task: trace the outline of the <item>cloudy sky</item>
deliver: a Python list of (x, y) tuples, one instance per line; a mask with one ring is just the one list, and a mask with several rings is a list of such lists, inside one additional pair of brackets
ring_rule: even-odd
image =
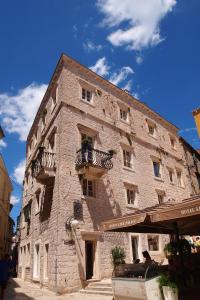
[(196, 148), (200, 148), (199, 142), (192, 115), (192, 110), (200, 106), (200, 91), (199, 87), (200, 79), (200, 20), (199, 16), (200, 6), (200, 1), (196, 0), (95, 0), (28, 0), (14, 1), (0, 1), (0, 122), (7, 136), (0, 144), (0, 151), (3, 155), (13, 182), (14, 189), (11, 200), (14, 205), (12, 215), (15, 219), (20, 209), (21, 194), (22, 190), (21, 186), (24, 173), (25, 146), (27, 134), (32, 123), (33, 119), (57, 62), (62, 52), (71, 56), (121, 88), (129, 90), (133, 95), (151, 107), (180, 128), (180, 133)]

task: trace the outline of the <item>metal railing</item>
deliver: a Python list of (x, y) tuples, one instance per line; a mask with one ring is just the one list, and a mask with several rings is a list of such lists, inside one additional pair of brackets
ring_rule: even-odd
[(35, 160), (32, 161), (32, 176), (36, 178), (40, 172), (43, 168), (54, 169), (55, 167), (55, 153), (51, 153), (51, 152), (44, 151), (44, 148), (41, 147), (39, 150), (38, 154)]
[(75, 160), (76, 169), (79, 169), (83, 167), (90, 166), (109, 170), (112, 169), (113, 165), (113, 163), (111, 160), (113, 155), (109, 153), (101, 151), (96, 149), (90, 148), (91, 149), (85, 148), (83, 148), (77, 151), (77, 153), (76, 162)]

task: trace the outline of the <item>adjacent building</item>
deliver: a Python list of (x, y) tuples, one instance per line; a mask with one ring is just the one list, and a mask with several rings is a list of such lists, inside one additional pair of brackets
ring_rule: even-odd
[[(6, 253), (10, 253), (10, 243), (11, 235), (10, 237), (11, 223), (11, 218), (9, 217), (10, 209), (10, 196), (12, 189), (12, 184), (9, 177), (3, 158), (0, 152), (0, 258), (4, 256)], [(0, 128), (0, 138), (4, 136), (1, 127)]]
[(43, 285), (62, 293), (80, 289), (86, 285), (89, 279), (100, 279), (111, 276), (112, 268), (110, 251), (113, 246), (120, 245), (124, 247), (127, 255), (126, 261), (130, 262), (138, 258), (142, 259), (142, 251), (147, 249), (155, 259), (160, 260), (163, 256), (162, 249), (166, 239), (160, 235), (150, 234), (101, 233), (99, 229), (101, 222), (109, 219), (116, 218), (153, 205), (169, 201), (176, 202), (188, 197), (197, 192), (190, 184), (190, 173), (186, 163), (185, 151), (178, 135), (178, 128), (162, 117), (146, 105), (66, 55), (62, 55), (57, 66), (37, 113), (27, 140), (27, 151), (22, 210), (20, 221), (19, 276), (24, 279), (36, 281)]

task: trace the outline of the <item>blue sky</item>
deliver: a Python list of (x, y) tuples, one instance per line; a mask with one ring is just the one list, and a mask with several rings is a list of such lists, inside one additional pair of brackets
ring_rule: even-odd
[(180, 128), (180, 133), (196, 148), (200, 148), (200, 144), (191, 111), (200, 106), (199, 96), (200, 68), (200, 20), (199, 16), (200, 2), (196, 0), (123, 0), (66, 0), (30, 0), (12, 1), (0, 1), (0, 122), (5, 131), (6, 137), (0, 144), (0, 148), (11, 177), (14, 182), (14, 188), (12, 200), (15, 204), (11, 215), (15, 218), (20, 211), (21, 185), (23, 176), (25, 152), (25, 141), (35, 113), (45, 91), (46, 87), (62, 52), (66, 53), (122, 88), (129, 89), (131, 93)]

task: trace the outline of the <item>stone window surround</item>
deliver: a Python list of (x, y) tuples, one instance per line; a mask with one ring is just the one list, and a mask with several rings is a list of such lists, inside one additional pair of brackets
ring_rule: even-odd
[[(167, 167), (168, 175), (169, 179), (169, 183), (173, 185), (175, 184), (175, 173), (173, 168), (171, 167)], [(170, 175), (170, 171), (172, 175), (172, 180), (171, 182)]]
[[(134, 152), (134, 148), (132, 146), (122, 143), (120, 143), (121, 147), (121, 153), (122, 153), (121, 155), (123, 167), (123, 169), (129, 170), (135, 172), (134, 169), (134, 157), (135, 153)], [(130, 164), (131, 166), (130, 167), (125, 165), (124, 162), (124, 151), (130, 152), (131, 157)]]
[[(89, 105), (94, 106), (94, 96), (96, 89), (96, 87), (95, 87), (89, 83), (80, 79), (78, 79), (79, 83), (79, 97), (82, 102)], [(87, 94), (87, 91), (91, 93), (90, 101), (87, 101), (87, 95), (85, 100), (84, 98), (83, 100), (82, 95), (82, 91), (84, 88)]]
[[(126, 206), (129, 207), (134, 208), (138, 208), (138, 185), (135, 184), (127, 181), (124, 181), (124, 188), (125, 192)], [(130, 203), (130, 204), (128, 203), (127, 194), (127, 189), (132, 190), (135, 192), (135, 196), (134, 203)]]
[[(162, 160), (159, 158), (155, 156), (150, 155), (151, 158), (152, 168), (154, 179), (159, 181), (163, 181), (163, 171)], [(159, 172), (160, 176), (156, 176), (155, 173), (154, 167), (154, 163), (158, 163), (159, 165)]]
[[(150, 234), (146, 234), (147, 244), (149, 253), (151, 254), (155, 254), (160, 253), (162, 252), (161, 241), (161, 236), (159, 234), (149, 233)], [(158, 250), (150, 250), (149, 248), (148, 237), (152, 237), (150, 236), (156, 237), (154, 236), (158, 237)]]
[[(180, 168), (176, 168), (176, 172), (177, 186), (181, 188), (185, 188), (185, 186), (183, 178), (183, 172)], [(179, 178), (178, 174), (180, 174), (180, 185), (179, 182)]]
[[(49, 257), (49, 249), (50, 243), (49, 241), (45, 241), (44, 245), (43, 246), (43, 253), (44, 251), (43, 260), (43, 278), (45, 282), (48, 282), (48, 273)], [(46, 249), (47, 246), (48, 244), (48, 251), (46, 251), (47, 247)], [(46, 263), (45, 261), (46, 258)], [(46, 267), (46, 271), (45, 269)]]
[(82, 134), (84, 134), (91, 137), (93, 140), (93, 147), (95, 148), (97, 140), (99, 133), (98, 131), (88, 127), (82, 124), (77, 124), (77, 125), (79, 132), (78, 151), (81, 147), (82, 138)]
[[(119, 120), (124, 123), (127, 124), (131, 123), (130, 122), (130, 107), (129, 107), (125, 104), (118, 101), (118, 110)], [(123, 119), (121, 115), (122, 114), (124, 113), (125, 112), (127, 117), (126, 120)]]
[(142, 245), (141, 234), (139, 233), (128, 233), (129, 241), (129, 246), (130, 252), (131, 262), (133, 262), (132, 244), (132, 237), (137, 237), (138, 239), (138, 256), (141, 262), (143, 261), (142, 250)]
[(177, 150), (177, 141), (175, 137), (170, 134), (169, 135), (170, 143), (171, 147), (173, 150)]
[[(149, 137), (150, 136), (155, 139), (157, 139), (157, 127), (156, 123), (151, 120), (146, 118), (146, 126)], [(154, 130), (154, 132), (152, 135), (150, 132), (150, 128), (151, 126)]]
[[(50, 132), (47, 137), (48, 143), (48, 151), (51, 152), (55, 153), (56, 151), (55, 152), (56, 148), (56, 141), (57, 143), (56, 138), (57, 128), (55, 125), (52, 130)], [(53, 150), (54, 150), (53, 152), (51, 148), (50, 150), (50, 140), (51, 140), (54, 135), (54, 146)]]
[[(161, 204), (165, 202), (165, 200), (166, 192), (164, 190), (156, 189), (157, 199), (158, 199), (158, 203)], [(161, 195), (162, 199), (161, 203), (159, 201), (159, 195), (160, 197)]]
[[(88, 198), (89, 199), (96, 199), (97, 197), (97, 180), (96, 180), (92, 178), (86, 177), (88, 178), (83, 178), (81, 182), (82, 198), (84, 199)], [(89, 192), (88, 187), (88, 181), (92, 182), (92, 193), (94, 194), (90, 195), (89, 196), (88, 190)], [(83, 190), (84, 179), (85, 180), (87, 180), (86, 195), (84, 195)]]

